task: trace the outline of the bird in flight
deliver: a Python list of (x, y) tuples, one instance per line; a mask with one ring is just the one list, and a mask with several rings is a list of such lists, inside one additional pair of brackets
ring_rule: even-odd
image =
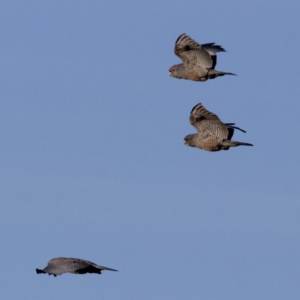
[(43, 270), (37, 269), (36, 268), (36, 273), (38, 274), (43, 273), (56, 276), (59, 275), (66, 273), (79, 274), (94, 273), (101, 274), (101, 270), (117, 271), (117, 270), (97, 265), (89, 261), (75, 258), (68, 258), (58, 257), (60, 258), (55, 258), (50, 260), (48, 263), (47, 268), (46, 266)]
[(216, 65), (217, 61), (216, 53), (225, 51), (222, 47), (213, 43), (203, 44), (199, 44), (191, 38), (185, 34), (181, 34), (178, 38), (176, 42), (174, 51), (177, 56), (181, 59), (183, 63), (172, 66), (169, 70), (169, 75), (174, 78), (191, 80), (196, 81), (205, 81), (209, 79), (213, 79), (220, 76), (229, 75), (237, 75), (232, 73), (226, 72), (218, 71), (214, 69)]
[(187, 135), (184, 139), (185, 145), (192, 147), (196, 147), (205, 150), (210, 151), (214, 151), (227, 150), (231, 147), (241, 146), (253, 146), (252, 144), (234, 141), (231, 140), (235, 129), (245, 132), (245, 131), (235, 126), (234, 127), (235, 123), (222, 123), (218, 116), (210, 112), (199, 102), (192, 110), (190, 114), (190, 121), (191, 125), (195, 127), (198, 132), (197, 134), (193, 134)]

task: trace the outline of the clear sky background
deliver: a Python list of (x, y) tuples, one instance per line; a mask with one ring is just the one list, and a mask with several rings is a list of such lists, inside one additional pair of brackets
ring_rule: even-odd
[[(0, 55), (1, 223), (1, 293), (6, 300), (17, 299), (33, 300), (62, 299), (199, 300), (233, 300), (300, 299), (300, 191), (299, 160), (300, 136), (299, 100), (300, 1), (96, 1), (46, 0), (40, 1), (1, 1), (0, 23), (1, 39)], [(171, 78), (168, 74), (169, 67), (181, 61), (173, 53), (175, 39), (184, 32), (200, 43), (216, 42), (228, 51), (218, 55), (217, 70), (237, 73), (237, 77), (225, 76), (202, 83)], [(196, 131), (189, 123), (189, 111), (199, 102), (226, 122), (234, 122), (248, 133), (235, 132), (234, 140), (253, 143), (255, 147), (241, 147), (214, 153), (184, 146), (183, 137)], [(35, 268), (44, 268), (50, 259), (59, 256), (83, 258), (104, 266), (115, 268), (120, 272), (105, 272), (101, 275), (89, 274), (83, 276), (68, 274), (57, 277), (35, 274)]]

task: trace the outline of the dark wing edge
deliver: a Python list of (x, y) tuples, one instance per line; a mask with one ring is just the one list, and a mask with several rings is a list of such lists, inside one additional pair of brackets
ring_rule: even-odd
[(219, 45), (215, 45), (215, 43), (206, 43), (208, 44), (203, 44), (202, 47), (204, 50), (208, 52), (211, 57), (213, 64), (211, 68), (214, 69), (217, 63), (217, 58), (216, 53), (219, 52), (226, 52), (226, 51), (223, 47)]
[(36, 273), (39, 274), (44, 274), (53, 275), (55, 278), (57, 275), (61, 275), (60, 274), (56, 274), (46, 271), (44, 270), (46, 269), (42, 270), (36, 268)]
[(175, 43), (174, 53), (181, 58), (182, 58), (181, 54), (186, 51), (193, 50), (201, 50), (203, 49), (202, 46), (195, 41), (190, 37), (184, 33), (178, 37)]
[(113, 269), (98, 265), (90, 261), (82, 259), (75, 259), (73, 259), (77, 261), (73, 261), (79, 264), (80, 266), (80, 264), (84, 265), (82, 267), (84, 268), (90, 266), (92, 266), (97, 269), (101, 270), (118, 271), (118, 270)]
[(117, 271), (117, 270), (100, 266), (96, 265), (89, 265), (81, 268), (78, 268), (76, 271), (77, 274), (80, 274), (93, 273), (102, 274), (100, 273), (104, 270), (113, 271)]
[(222, 46), (218, 45), (217, 45), (214, 43), (205, 43), (207, 44), (202, 44), (202, 48), (208, 52), (209, 52), (210, 55), (214, 55), (218, 52), (226, 52), (226, 51)]
[(232, 137), (234, 133), (235, 128), (236, 129), (242, 131), (240, 132), (246, 133), (246, 131), (238, 127), (232, 125), (235, 125), (235, 123), (225, 123), (226, 127), (227, 125), (228, 133), (228, 140), (231, 140)]
[(190, 114), (190, 121), (191, 125), (195, 126), (196, 123), (201, 121), (204, 120), (216, 120), (221, 122), (221, 121), (218, 117), (218, 116), (209, 111), (200, 103), (199, 103), (193, 107)]
[(225, 123), (225, 124), (227, 127), (228, 128), (236, 129), (242, 131), (240, 132), (246, 133), (246, 131), (236, 126), (232, 126), (236, 124), (234, 123)]

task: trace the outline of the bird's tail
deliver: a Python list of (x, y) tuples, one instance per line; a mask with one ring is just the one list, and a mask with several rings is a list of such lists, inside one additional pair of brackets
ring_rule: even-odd
[(228, 75), (232, 75), (236, 76), (236, 74), (228, 72), (224, 72), (215, 70), (214, 69), (210, 69), (208, 72), (208, 79), (213, 79), (220, 76)]
[(101, 266), (97, 266), (100, 270), (104, 270), (113, 271), (119, 271), (115, 269), (114, 269)]
[(222, 143), (222, 147), (224, 150), (228, 150), (229, 148), (229, 147), (246, 146), (253, 146), (252, 144), (248, 143), (241, 142), (228, 140), (223, 140)]
[(41, 274), (47, 273), (42, 270), (38, 269), (36, 269), (36, 273), (39, 274), (40, 274), (43, 273)]

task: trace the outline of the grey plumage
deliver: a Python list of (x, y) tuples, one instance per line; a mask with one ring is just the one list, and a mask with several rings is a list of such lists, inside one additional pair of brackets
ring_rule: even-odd
[(174, 51), (177, 56), (180, 57), (183, 63), (181, 64), (175, 65), (170, 68), (169, 71), (170, 76), (175, 78), (192, 80), (197, 81), (204, 81), (215, 78), (219, 76), (228, 75), (236, 75), (232, 73), (214, 70), (217, 62), (217, 58), (216, 53), (226, 51), (222, 47), (213, 43), (209, 43), (201, 45), (196, 42), (191, 38), (185, 34), (181, 34), (178, 38), (176, 42)]
[(205, 107), (199, 102), (192, 110), (190, 114), (190, 123), (195, 127), (198, 132), (197, 134), (193, 134), (187, 135), (184, 139), (184, 143), (188, 146), (195, 147), (209, 151), (214, 151), (227, 150), (231, 147), (234, 147), (242, 145), (245, 146), (253, 146), (252, 144), (234, 141), (231, 141), (235, 129), (245, 132), (245, 131), (237, 127), (236, 127), (234, 123), (222, 123), (218, 116), (205, 109)]
[(43, 270), (37, 269), (36, 268), (36, 272), (37, 274), (44, 273), (48, 273), (49, 275), (53, 275), (55, 276), (60, 275), (66, 273), (79, 274), (94, 273), (101, 274), (101, 270), (117, 271), (117, 270), (97, 265), (89, 261), (75, 258), (68, 258), (58, 257), (60, 258), (55, 258), (50, 260), (48, 263), (47, 268), (46, 266)]

